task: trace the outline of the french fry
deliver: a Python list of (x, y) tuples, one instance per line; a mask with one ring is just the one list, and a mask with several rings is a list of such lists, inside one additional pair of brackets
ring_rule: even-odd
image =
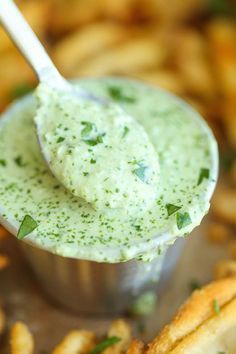
[(24, 323), (20, 322), (17, 322), (12, 326), (10, 334), (10, 342), (11, 354), (33, 354), (34, 348), (34, 340), (32, 335), (28, 328)]
[[(222, 111), (222, 123), (223, 123), (228, 142), (229, 142), (232, 147), (236, 148), (236, 91), (235, 93), (235, 99), (231, 98), (230, 100), (225, 100), (223, 104)], [(236, 90), (236, 85), (235, 88)]]
[(131, 341), (131, 329), (128, 323), (122, 319), (118, 319), (118, 320), (113, 321), (108, 331), (107, 337), (111, 337), (115, 336), (116, 337), (121, 338), (121, 340), (110, 348), (108, 348), (102, 353), (105, 354), (120, 354), (125, 352), (128, 348)]
[(136, 339), (134, 339), (130, 345), (130, 346), (127, 352), (125, 353), (128, 354), (143, 354), (144, 352), (144, 343)]
[(233, 236), (230, 228), (226, 225), (222, 223), (218, 222), (213, 222), (209, 224), (207, 232), (207, 237), (210, 242), (217, 244), (222, 244), (229, 240), (232, 236)]
[(236, 26), (234, 22), (230, 22), (229, 20), (221, 18), (212, 20), (207, 26), (207, 33), (209, 40), (209, 46), (213, 64), (215, 67), (216, 78), (218, 78), (218, 88), (222, 94), (235, 100), (236, 94)]
[(174, 62), (177, 67), (179, 73), (188, 93), (210, 99), (214, 98), (215, 90), (215, 83), (209, 60), (207, 54), (207, 44), (205, 41), (203, 36), (196, 31), (186, 28), (176, 33), (174, 44), (174, 49), (173, 58)]
[(151, 68), (155, 66), (160, 66), (163, 62), (166, 55), (166, 51), (162, 43), (155, 38), (148, 36), (139, 36), (139, 37), (106, 50), (102, 53), (89, 60), (76, 71), (73, 73), (77, 76), (81, 75), (98, 76), (109, 74), (122, 74), (136, 72), (147, 68)]
[(236, 276), (236, 261), (234, 260), (223, 260), (225, 261), (221, 261), (216, 264), (214, 270), (214, 275), (215, 279), (219, 279), (229, 277)]
[(95, 334), (92, 332), (80, 330), (76, 330), (69, 332), (53, 351), (52, 354), (85, 354), (89, 353), (95, 345)]
[(0, 335), (2, 334), (5, 327), (5, 314), (2, 308), (1, 307), (0, 305)]
[(10, 261), (9, 257), (5, 255), (1, 254), (0, 255), (0, 270), (4, 269), (5, 268), (9, 265)]
[(102, 14), (109, 18), (113, 18), (114, 19), (127, 21), (135, 18), (135, 13), (137, 13), (138, 5), (138, 0), (123, 0), (115, 1), (105, 0), (101, 0), (100, 3), (100, 9)]
[(128, 32), (126, 28), (120, 25), (112, 22), (102, 21), (104, 22), (96, 22), (74, 32), (63, 39), (54, 47), (52, 54), (55, 62), (64, 74), (69, 76), (73, 75), (74, 71), (78, 68), (83, 61), (89, 57), (103, 50), (109, 46), (115, 44), (126, 38), (128, 34)]
[(213, 212), (217, 217), (226, 222), (228, 222), (233, 225), (236, 225), (236, 216), (235, 212), (236, 208), (236, 190), (232, 188), (218, 188), (214, 196), (213, 201), (212, 208)]
[(146, 82), (151, 84), (165, 89), (180, 95), (181, 93), (182, 95), (185, 89), (181, 80), (181, 76), (177, 73), (173, 71), (168, 70), (164, 70), (164, 69), (160, 70), (156, 69), (158, 70), (149, 70), (141, 72), (135, 73), (134, 76), (135, 78), (146, 81)]

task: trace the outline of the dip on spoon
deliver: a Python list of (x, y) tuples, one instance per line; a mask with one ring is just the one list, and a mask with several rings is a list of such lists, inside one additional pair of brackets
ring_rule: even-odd
[(142, 204), (143, 209), (150, 206), (156, 198), (156, 189), (158, 182), (159, 164), (157, 155), (151, 142), (146, 132), (142, 126), (119, 106), (112, 102), (102, 100), (77, 87), (73, 86), (61, 76), (48, 56), (40, 43), (11, 0), (5, 0), (0, 2), (0, 19), (14, 41), (33, 68), (41, 82), (36, 92), (38, 99), (38, 107), (35, 118), (37, 133), (42, 153), (52, 173), (72, 194), (83, 199), (92, 205), (95, 209), (106, 210), (117, 208), (130, 213), (136, 213)]

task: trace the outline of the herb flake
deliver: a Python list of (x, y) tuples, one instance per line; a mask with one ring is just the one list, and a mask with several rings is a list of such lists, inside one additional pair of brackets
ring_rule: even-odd
[(173, 204), (166, 204), (166, 207), (165, 205), (167, 212), (168, 216), (170, 216), (180, 209), (181, 209), (181, 206), (177, 206)]
[(88, 353), (91, 354), (99, 354), (103, 352), (106, 349), (121, 341), (121, 338), (114, 336), (107, 338), (101, 342), (93, 349)]
[(23, 167), (27, 164), (23, 163), (22, 158), (23, 157), (19, 155), (19, 157), (18, 155), (15, 159), (14, 157), (14, 162), (15, 162), (17, 166), (22, 167)]
[(177, 226), (179, 230), (189, 225), (192, 221), (190, 216), (188, 212), (184, 212), (184, 213), (177, 212), (176, 217)]
[(220, 311), (220, 307), (219, 303), (217, 299), (214, 299), (213, 304), (214, 311), (216, 315), (219, 315)]
[(1, 166), (6, 167), (7, 164), (5, 159), (0, 159), (0, 164)]
[(116, 86), (112, 86), (108, 87), (108, 93), (110, 97), (114, 100), (119, 102), (134, 103), (136, 101), (135, 97), (125, 94), (120, 87)]
[(146, 172), (148, 168), (145, 166), (139, 163), (138, 165), (140, 166), (138, 168), (133, 170), (132, 172), (143, 182), (146, 183), (147, 181), (147, 179)]
[(200, 171), (198, 179), (197, 185), (200, 185), (204, 179), (209, 179), (210, 173), (209, 169), (205, 168), (201, 168)]
[(21, 240), (22, 239), (26, 237), (28, 235), (38, 227), (38, 223), (29, 215), (25, 215), (25, 216), (21, 224), (17, 234), (17, 238)]
[(123, 138), (127, 135), (130, 129), (126, 126), (125, 125), (122, 137)]
[(60, 143), (64, 141), (66, 139), (64, 137), (60, 137), (57, 139), (57, 143)]

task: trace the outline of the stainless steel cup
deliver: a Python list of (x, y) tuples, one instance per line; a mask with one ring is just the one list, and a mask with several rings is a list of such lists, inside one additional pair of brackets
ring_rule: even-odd
[(81, 314), (90, 315), (117, 315), (128, 311), (138, 297), (148, 291), (154, 291), (158, 294), (161, 289), (163, 282), (174, 267), (179, 256), (183, 245), (183, 240), (180, 239), (163, 254), (159, 256), (150, 263), (146, 263), (134, 260), (122, 263), (112, 264), (66, 258), (61, 257), (23, 242), (19, 242), (25, 255), (38, 279), (45, 293), (56, 303), (68, 309)]

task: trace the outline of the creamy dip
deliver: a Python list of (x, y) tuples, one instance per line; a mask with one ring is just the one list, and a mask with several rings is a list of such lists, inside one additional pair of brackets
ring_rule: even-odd
[(118, 208), (127, 213), (133, 214), (142, 210), (148, 207), (155, 202), (158, 183), (159, 164), (157, 154), (143, 126), (118, 105), (108, 101), (100, 102), (89, 100), (81, 99), (75, 95), (52, 88), (45, 84), (40, 84), (37, 90), (37, 94), (39, 105), (35, 119), (42, 149), (50, 167), (56, 178), (74, 195), (81, 198), (90, 203), (94, 208), (106, 212), (114, 208)]
[[(126, 112), (135, 118), (143, 127), (146, 132), (159, 160), (155, 177), (155, 199), (148, 207), (142, 203), (134, 206), (139, 209), (136, 214), (121, 213), (120, 209), (110, 208), (109, 213), (101, 212), (83, 199), (72, 195), (49, 171), (41, 154), (36, 135), (34, 123), (36, 108), (35, 99), (29, 97), (13, 105), (5, 114), (0, 124), (0, 212), (5, 220), (5, 226), (13, 225), (16, 234), (26, 215), (30, 231), (30, 223), (35, 222), (33, 232), (26, 236), (24, 240), (63, 256), (99, 261), (114, 262), (126, 261), (133, 258), (148, 260), (154, 258), (168, 244), (173, 243), (177, 236), (187, 234), (201, 222), (209, 207), (209, 201), (214, 188), (217, 176), (217, 147), (214, 137), (206, 124), (195, 111), (175, 97), (165, 92), (137, 82), (121, 79), (107, 78), (92, 80), (81, 80), (80, 85), (96, 95), (109, 98), (122, 105)], [(89, 173), (93, 173), (93, 164), (86, 164), (88, 174), (82, 175), (84, 184), (91, 183)], [(128, 192), (130, 183), (120, 176), (119, 186)], [(116, 197), (107, 190), (107, 200), (116, 202)], [(141, 147), (146, 135), (135, 135)], [(59, 135), (66, 139), (66, 135), (62, 135), (67, 127), (63, 125), (59, 130)], [(116, 179), (116, 171), (111, 171), (110, 178)], [(133, 165), (132, 171), (146, 165)], [(102, 131), (97, 122), (96, 133)], [(153, 167), (157, 162), (150, 162)], [(84, 152), (91, 147), (87, 145)], [(139, 154), (135, 150), (132, 154)], [(66, 124), (64, 119), (61, 124)], [(67, 175), (68, 180), (72, 177)], [(144, 152), (143, 147), (140, 154)], [(150, 157), (152, 153), (149, 149)]]

